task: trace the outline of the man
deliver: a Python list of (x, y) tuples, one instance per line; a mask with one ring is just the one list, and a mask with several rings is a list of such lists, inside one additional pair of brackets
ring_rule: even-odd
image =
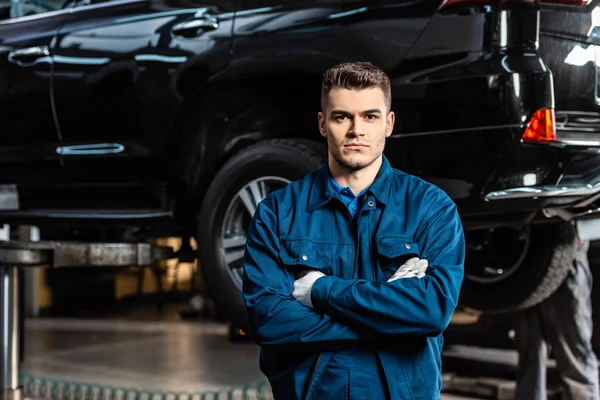
[[(551, 345), (559, 375), (562, 381), (563, 391), (562, 398), (570, 400), (599, 400), (600, 396), (598, 383), (599, 375), (597, 357), (591, 345), (593, 327), (591, 302), (592, 278), (588, 260), (589, 241), (577, 241), (575, 256), (570, 262), (569, 272), (565, 281), (553, 295), (537, 306), (523, 312), (519, 319), (516, 340), (519, 355), (516, 400), (544, 400), (548, 399), (546, 387), (546, 372), (548, 357), (548, 345)], [(575, 235), (572, 227), (571, 236)]]
[(328, 161), (322, 168), (270, 195), (258, 205), (248, 234), (244, 264), (243, 294), (253, 335), (261, 346), (260, 367), (269, 380), (276, 399), (440, 399), (442, 333), (448, 325), (456, 306), (463, 277), (464, 235), (455, 204), (437, 187), (392, 168), (383, 153), (386, 138), (392, 134), (395, 116), (391, 110), (390, 80), (385, 73), (370, 63), (339, 64), (325, 72), (322, 89), (322, 110), (318, 116), (320, 133), (327, 139)]

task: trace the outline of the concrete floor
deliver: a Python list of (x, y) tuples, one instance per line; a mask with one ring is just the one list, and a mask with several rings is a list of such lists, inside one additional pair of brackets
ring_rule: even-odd
[(265, 380), (256, 364), (258, 348), (250, 344), (230, 344), (227, 339), (227, 327), (214, 323), (195, 324), (180, 322), (145, 322), (66, 320), (50, 320), (42, 319), (26, 321), (26, 354), (22, 369), (23, 373), (65, 380), (148, 390), (198, 392)]
[[(231, 343), (227, 338), (227, 326), (213, 322), (147, 321), (143, 320), (113, 320), (30, 319), (26, 321), (26, 357), (20, 371), (25, 374), (92, 384), (152, 391), (200, 392), (265, 380), (257, 366), (258, 348), (252, 343)], [(445, 394), (443, 400), (464, 400), (477, 398)]]

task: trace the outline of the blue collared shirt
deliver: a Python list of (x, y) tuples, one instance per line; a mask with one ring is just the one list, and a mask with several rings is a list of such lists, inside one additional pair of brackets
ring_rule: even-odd
[(362, 205), (360, 200), (363, 194), (367, 192), (368, 188), (364, 189), (362, 192), (355, 196), (350, 187), (344, 187), (340, 186), (336, 180), (330, 174), (330, 182), (333, 187), (340, 195), (342, 202), (345, 204), (352, 216), (352, 218), (355, 218)]

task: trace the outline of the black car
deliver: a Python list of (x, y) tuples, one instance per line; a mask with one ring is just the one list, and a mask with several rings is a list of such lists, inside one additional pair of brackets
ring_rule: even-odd
[(579, 229), (596, 231), (600, 193), (600, 106), (599, 79), (600, 11), (597, 0), (512, 1), (446, 0), (74, 0), (57, 1), (15, 0), (4, 3), (0, 32), (0, 141), (2, 223), (38, 225), (45, 236), (88, 237), (96, 229), (114, 240), (138, 240), (167, 235), (197, 238), (206, 283), (227, 316), (240, 326), (246, 326), (239, 288), (246, 230), (257, 203), (271, 191), (316, 169), (325, 159), (325, 145), (317, 130), (321, 76), (325, 68), (344, 61), (370, 60), (390, 74), (397, 125), (384, 151), (393, 166), (438, 185), (456, 201), (463, 219), (468, 246), (461, 305), (486, 311), (510, 311), (534, 305), (554, 291), (567, 273), (565, 259), (573, 253), (572, 236), (564, 221), (587, 221)]

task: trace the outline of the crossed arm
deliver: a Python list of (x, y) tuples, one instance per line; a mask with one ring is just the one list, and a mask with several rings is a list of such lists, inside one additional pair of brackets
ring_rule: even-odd
[(274, 229), (277, 222), (273, 210), (261, 203), (252, 222), (246, 246), (243, 294), (254, 336), (261, 345), (318, 350), (334, 350), (354, 345), (362, 335), (407, 335), (436, 336), (447, 327), (456, 306), (463, 276), (464, 238), (459, 217), (453, 204), (441, 209), (423, 225), (423, 233), (418, 236), (419, 248), (424, 249), (421, 256), (429, 261), (428, 274), (421, 278), (398, 279), (392, 282), (374, 282), (358, 279), (346, 280), (333, 276), (320, 277), (312, 287), (311, 296), (314, 310), (299, 303), (292, 295), (295, 279), (291, 272), (279, 266), (278, 257), (279, 240)]

